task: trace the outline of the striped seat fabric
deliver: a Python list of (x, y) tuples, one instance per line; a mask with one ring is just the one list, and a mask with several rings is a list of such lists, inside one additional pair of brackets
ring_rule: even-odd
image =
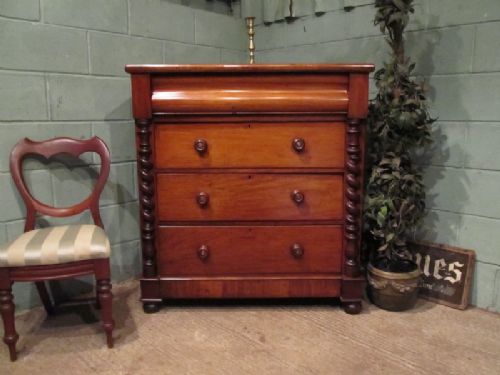
[(13, 267), (58, 264), (76, 261), (103, 258), (108, 258), (110, 254), (110, 243), (103, 229), (95, 225), (63, 225), (29, 231), (24, 233), (12, 242), (0, 246), (0, 267)]

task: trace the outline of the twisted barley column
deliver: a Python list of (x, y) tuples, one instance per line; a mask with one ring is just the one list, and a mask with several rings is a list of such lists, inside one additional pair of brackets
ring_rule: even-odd
[(156, 276), (155, 248), (154, 244), (155, 234), (155, 222), (154, 185), (153, 164), (151, 160), (152, 149), (150, 140), (151, 136), (151, 125), (152, 123), (150, 119), (136, 119), (137, 148), (138, 160), (138, 182), (140, 195), (141, 215), (141, 237), (143, 256), (143, 273), (144, 277), (152, 277)]
[(358, 261), (359, 247), (359, 237), (360, 201), (361, 197), (360, 192), (361, 183), (360, 174), (360, 160), (361, 156), (360, 139), (360, 126), (361, 124), (359, 119), (348, 119), (347, 134), (346, 191), (345, 237), (346, 241), (344, 272), (347, 276), (354, 277), (359, 276), (360, 272)]

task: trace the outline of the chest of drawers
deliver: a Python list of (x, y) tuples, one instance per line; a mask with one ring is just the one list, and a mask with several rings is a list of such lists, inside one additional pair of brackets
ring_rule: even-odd
[(141, 280), (141, 297), (145, 312), (155, 312), (164, 298), (231, 298), (340, 297), (347, 313), (360, 312), (363, 281), (359, 266), (360, 225), (363, 159), (363, 120), (367, 115), (369, 65), (130, 65), (125, 69), (131, 74), (133, 111), (136, 125), (137, 157), (143, 272)]

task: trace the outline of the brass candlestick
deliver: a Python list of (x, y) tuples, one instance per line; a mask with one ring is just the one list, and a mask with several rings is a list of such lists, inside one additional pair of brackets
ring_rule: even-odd
[(249, 49), (249, 64), (254, 64), (255, 62), (255, 47), (254, 38), (255, 32), (254, 25), (255, 17), (246, 17), (246, 23), (249, 40), (248, 51)]

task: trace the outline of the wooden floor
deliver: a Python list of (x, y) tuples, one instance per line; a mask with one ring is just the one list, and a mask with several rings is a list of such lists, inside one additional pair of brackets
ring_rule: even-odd
[(233, 375), (248, 374), (268, 375), (275, 374), (399, 374), (500, 374), (500, 316), (477, 309), (470, 309), (464, 312), (422, 301), (409, 313), (388, 313), (365, 303), (363, 314), (351, 317), (337, 307), (319, 303), (304, 305), (279, 302), (260, 304), (178, 304), (167, 306), (155, 315), (145, 315), (138, 300), (137, 282), (128, 282), (115, 288), (116, 347), (112, 350), (106, 349), (104, 337), (96, 320), (97, 314), (88, 304), (61, 308), (58, 316), (46, 318), (41, 309), (35, 309), (16, 318), (21, 337), (18, 344), (19, 360), (12, 364), (8, 361), (6, 348), (0, 348), (0, 374), (161, 374)]

